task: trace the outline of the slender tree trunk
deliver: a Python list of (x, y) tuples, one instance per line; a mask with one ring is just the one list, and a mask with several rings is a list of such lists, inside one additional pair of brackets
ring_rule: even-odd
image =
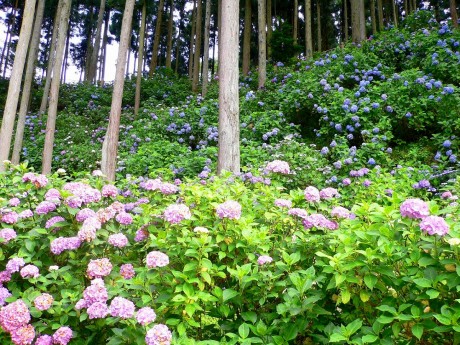
[(321, 5), (320, 0), (317, 0), (317, 47), (319, 52), (323, 51), (322, 50), (322, 44), (321, 25)]
[(164, 0), (160, 0), (159, 2), (156, 23), (154, 38), (154, 42), (152, 52), (152, 57), (150, 65), (149, 76), (152, 77), (155, 72), (156, 66), (157, 68), (158, 54), (158, 50), (160, 41), (161, 33), (161, 29), (162, 19), (164, 4)]
[(298, 0), (294, 0), (294, 6), (293, 25), (293, 37), (294, 45), (297, 45), (298, 41)]
[(250, 68), (250, 43), (251, 37), (252, 15), (251, 0), (245, 0), (245, 13), (244, 21), (243, 44), (243, 51), (242, 68), (242, 72), (244, 76), (248, 75)]
[(194, 55), (193, 51), (195, 38), (196, 24), (196, 0), (194, 0), (193, 4), (192, 15), (192, 22), (191, 33), (189, 51), (188, 72), (188, 74), (190, 81), (193, 77), (193, 61)]
[(372, 31), (373, 35), (376, 35), (377, 33), (377, 28), (375, 8), (375, 0), (370, 0), (370, 7), (371, 17)]
[(349, 29), (348, 12), (348, 6), (347, 4), (348, 0), (343, 0), (344, 4), (344, 38), (345, 42), (348, 42), (349, 36)]
[(364, 0), (354, 0), (351, 2), (352, 18), (352, 38), (354, 43), (359, 43), (366, 38), (365, 27), (364, 4)]
[(22, 147), (23, 138), (26, 116), (28, 109), (30, 98), (35, 66), (35, 62), (37, 57), (40, 40), (41, 23), (42, 24), (45, 5), (45, 0), (38, 0), (38, 6), (37, 4), (36, 14), (30, 46), (28, 54), (26, 71), (25, 72), (25, 76), (17, 125), (16, 130), (13, 152), (11, 160), (13, 164), (19, 164)]
[(267, 59), (270, 59), (272, 54), (271, 43), (273, 29), (272, 28), (272, 0), (266, 0), (266, 16), (265, 20), (264, 20), (267, 26), (266, 37), (266, 44), (267, 48), (266, 49), (267, 54), (266, 52)]
[(306, 57), (310, 59), (313, 55), (312, 33), (311, 12), (311, 0), (305, 0), (305, 30), (306, 52)]
[(84, 81), (88, 81), (89, 70), (90, 70), (91, 57), (93, 53), (94, 47), (93, 42), (94, 32), (93, 28), (94, 18), (94, 12), (95, 8), (94, 6), (90, 6), (89, 23), (90, 23), (88, 27), (87, 34), (86, 38), (88, 43), (85, 58), (85, 64), (84, 68), (85, 74)]
[[(221, 32), (222, 14), (222, 1), (224, 0), (217, 0), (218, 6), (217, 21), (218, 19), (218, 49), (221, 45), (221, 41), (222, 37)], [(220, 63), (218, 62), (217, 70), (217, 74), (219, 75), (220, 65)], [(219, 60), (219, 58), (217, 59)]]
[(108, 30), (110, 15), (110, 8), (107, 12), (104, 22), (104, 33), (102, 47), (103, 45), (103, 54), (101, 54), (101, 66), (100, 70), (101, 72), (99, 78), (102, 86), (104, 84), (105, 76), (105, 70), (106, 62), (107, 50)]
[(393, 22), (396, 29), (398, 26), (398, 20), (397, 9), (396, 5), (395, 0), (391, 0), (393, 13)]
[(56, 47), (55, 62), (53, 70), (53, 75), (51, 83), (49, 104), (46, 128), (42, 162), (42, 173), (47, 174), (51, 173), (54, 140), (55, 126), (56, 122), (60, 83), (60, 74), (68, 27), (71, 5), (71, 0), (59, 0), (63, 2), (60, 20), (58, 26), (58, 35)]
[(11, 142), (19, 97), (19, 95), (28, 46), (30, 42), (32, 28), (33, 24), (35, 7), (35, 0), (26, 0), (24, 10), (22, 23), (17, 47), (12, 69), (3, 116), (0, 132), (0, 171), (4, 171), (5, 167), (3, 163), (4, 160), (8, 160), (9, 156)]
[(51, 45), (50, 50), (48, 56), (48, 62), (46, 74), (46, 79), (40, 108), (39, 115), (43, 114), (46, 110), (48, 102), (49, 93), (51, 82), (52, 72), (54, 68), (55, 58), (56, 42), (58, 30), (58, 22), (59, 22), (62, 10), (62, 3), (60, 0), (59, 2), (54, 21), (53, 31), (51, 41)]
[(202, 0), (197, 0), (197, 12), (196, 23), (195, 30), (196, 28), (195, 49), (195, 54), (193, 62), (194, 64), (193, 70), (192, 89), (193, 93), (198, 91), (199, 78), (200, 72), (200, 64), (202, 33)]
[[(5, 54), (5, 53), (8, 49), (8, 47), (10, 43), (11, 38), (12, 28), (13, 25), (15, 20), (14, 19), (16, 15), (16, 10), (18, 6), (18, 0), (16, 0), (16, 6), (11, 9), (10, 16), (10, 20), (8, 23), (7, 30), (1, 56), (0, 57), (0, 72), (4, 62)], [(5, 75), (5, 71), (7, 67), (7, 61), (5, 64), (3, 71), (3, 75)], [(6, 56), (6, 61), (8, 59)]]
[(222, 0), (222, 26), (221, 30), (222, 36), (221, 44), (219, 44), (219, 80), (219, 133), (218, 164), (217, 169), (218, 175), (225, 170), (235, 173), (240, 173), (239, 125), (239, 97), (238, 82), (239, 76), (238, 65), (239, 51), (238, 47), (239, 27), (239, 0)]
[(266, 16), (265, 1), (267, 0), (258, 0), (258, 43), (259, 47), (258, 64), (258, 85), (259, 89), (265, 88), (266, 76), (266, 62), (267, 58), (266, 53), (266, 21), (265, 14)]
[(128, 48), (127, 56), (126, 69), (126, 78), (130, 77), (129, 76), (130, 59), (131, 55), (130, 48)]
[(207, 93), (208, 82), (209, 60), (210, 38), (210, 30), (211, 8), (211, 0), (206, 0), (205, 13), (205, 17), (204, 40), (204, 52), (203, 61), (202, 84), (202, 96), (205, 97)]
[(211, 72), (211, 76), (214, 76), (215, 72), (215, 61), (216, 43), (217, 33), (216, 26), (216, 22), (214, 17), (213, 24), (213, 42), (212, 59)]
[(406, 0), (403, 1), (404, 7), (405, 17), (407, 17), (409, 12), (408, 7), (408, 1)]
[[(4, 58), (3, 78), (5, 78), (7, 69), (8, 69), (8, 63), (10, 59), (11, 42), (12, 38), (12, 32), (10, 32), (10, 34), (7, 33), (6, 55)], [(16, 0), (16, 3), (14, 8), (13, 15), (11, 18), (11, 25), (10, 27), (12, 31), (13, 29), (15, 24), (18, 7), (18, 0)]]
[(413, 11), (416, 11), (418, 9), (417, 5), (417, 1), (416, 0), (412, 0), (412, 3)]
[(137, 118), (140, 105), (141, 79), (142, 77), (142, 69), (144, 54), (145, 29), (146, 25), (146, 4), (147, 6), (146, 0), (144, 0), (142, 11), (141, 23), (140, 32), (138, 59), (138, 69), (136, 79), (135, 105), (134, 109), (134, 113)]
[(66, 37), (65, 51), (64, 56), (62, 67), (61, 76), (61, 84), (64, 84), (66, 81), (66, 76), (68, 57), (70, 41), (70, 25), (69, 25)]
[(117, 162), (118, 142), (122, 100), (124, 84), (124, 71), (126, 64), (126, 57), (129, 46), (132, 18), (135, 0), (127, 0), (123, 16), (116, 70), (109, 121), (108, 127), (102, 150), (102, 156), (101, 169), (109, 181), (114, 181)]
[(166, 59), (165, 66), (170, 69), (171, 68), (173, 39), (174, 20), (173, 16), (174, 8), (173, 0), (171, 0), (170, 3), (169, 14), (168, 29), (167, 44), (166, 55)]
[(91, 83), (95, 83), (96, 79), (96, 75), (98, 59), (99, 54), (101, 37), (102, 29), (102, 25), (104, 17), (105, 12), (106, 0), (101, 0), (99, 10), (96, 27), (96, 31), (94, 41), (93, 48), (91, 52), (90, 61), (88, 68), (88, 71), (86, 80)]
[(450, 0), (450, 12), (453, 25), (456, 28), (458, 28), (458, 18), (456, 2), (455, 0)]
[(384, 29), (383, 12), (383, 7), (382, 0), (377, 0), (378, 13), (379, 27), (379, 31), (383, 31)]

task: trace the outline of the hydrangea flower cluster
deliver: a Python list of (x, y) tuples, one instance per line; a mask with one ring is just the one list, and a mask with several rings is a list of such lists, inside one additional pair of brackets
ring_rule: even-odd
[(8, 212), (4, 214), (0, 214), (1, 216), (1, 220), (3, 223), (10, 224), (14, 224), (18, 222), (19, 216), (15, 211), (11, 211), (13, 212)]
[(171, 332), (166, 325), (162, 324), (157, 324), (147, 331), (146, 338), (145, 336), (146, 345), (170, 345), (172, 338), (172, 334)]
[[(47, 221), (45, 225), (45, 228), (48, 229), (54, 226), (56, 223), (65, 221), (65, 219), (61, 216), (54, 216)], [(60, 229), (59, 228), (55, 228), (56, 231)]]
[(241, 206), (237, 201), (229, 200), (217, 206), (216, 211), (217, 214), (219, 218), (224, 219), (222, 218), (235, 219), (239, 219), (241, 216), (242, 207)]
[(333, 217), (340, 218), (345, 218), (345, 219), (350, 217), (350, 211), (347, 209), (341, 206), (337, 206), (332, 209), (331, 214)]
[(291, 215), (304, 219), (308, 216), (308, 214), (306, 210), (298, 208), (291, 208), (288, 212), (289, 215)]
[(118, 188), (117, 188), (113, 185), (104, 185), (102, 188), (102, 189), (101, 193), (103, 197), (116, 197), (118, 194)]
[(449, 226), (444, 219), (444, 218), (437, 216), (428, 216), (424, 218), (423, 219), (419, 225), (421, 230), (429, 235), (437, 235), (442, 236), (446, 235), (449, 231)]
[(407, 217), (415, 219), (422, 219), (428, 216), (429, 216), (429, 208), (427, 203), (420, 199), (416, 199), (410, 198), (404, 201), (400, 206), (400, 212), (403, 217)]
[(263, 255), (259, 256), (259, 257), (257, 261), (258, 265), (262, 265), (260, 266), (271, 263), (273, 261), (272, 257), (266, 255)]
[(152, 251), (147, 255), (146, 259), (146, 263), (148, 268), (163, 267), (168, 265), (169, 263), (169, 257), (165, 254), (161, 252), (157, 251)]
[(0, 230), (0, 244), (6, 244), (17, 237), (17, 235), (15, 231), (13, 229), (9, 228), (5, 228)]
[(47, 293), (43, 293), (35, 298), (34, 301), (34, 305), (37, 309), (41, 311), (48, 310), (51, 306), (53, 304), (54, 300), (53, 296)]
[(292, 206), (292, 201), (285, 199), (277, 199), (274, 201), (274, 205), (278, 207), (291, 208)]
[(114, 317), (119, 317), (123, 319), (125, 319), (133, 317), (135, 311), (135, 307), (134, 303), (122, 297), (115, 297), (111, 302), (109, 309), (110, 315)]
[(156, 314), (152, 308), (148, 307), (143, 307), (137, 311), (136, 318), (137, 322), (142, 325), (144, 326), (155, 321), (156, 317)]
[(22, 278), (38, 278), (40, 275), (38, 267), (34, 265), (30, 264), (25, 266), (20, 270), (20, 274)]
[(331, 199), (334, 197), (338, 197), (339, 195), (337, 189), (330, 187), (326, 187), (328, 188), (325, 188), (320, 191), (320, 195), (321, 199)]
[(135, 275), (135, 273), (134, 268), (132, 264), (122, 264), (120, 268), (120, 276), (121, 274), (124, 279), (130, 279), (134, 277)]
[(82, 242), (79, 237), (60, 237), (55, 239), (51, 242), (50, 249), (53, 254), (58, 255), (67, 250), (73, 250), (78, 249), (81, 245)]
[(101, 278), (110, 274), (113, 266), (112, 265), (109, 259), (105, 258), (100, 259), (90, 260), (89, 265), (88, 263), (87, 273), (90, 278), (90, 279), (97, 278)]
[(95, 217), (91, 217), (84, 220), (81, 228), (78, 233), (78, 237), (81, 241), (85, 241), (89, 242), (95, 239), (97, 230), (101, 229), (102, 224), (101, 223), (98, 218)]
[(35, 336), (35, 331), (33, 326), (29, 325), (31, 318), (30, 312), (26, 304), (22, 300), (18, 300), (1, 308), (0, 313), (0, 325), (2, 329), (6, 332), (11, 334), (12, 339), (13, 343), (18, 344), (31, 344)]
[(304, 195), (306, 200), (310, 202), (316, 202), (320, 201), (320, 193), (318, 189), (316, 187), (312, 186), (308, 186), (304, 191)]
[(108, 243), (115, 247), (120, 248), (122, 248), (128, 245), (128, 239), (125, 235), (121, 233), (116, 233), (118, 234), (113, 234), (108, 237)]
[(46, 176), (44, 175), (38, 175), (34, 173), (30, 172), (28, 172), (23, 175), (22, 180), (24, 182), (30, 182), (36, 186), (37, 188), (41, 188), (45, 187), (48, 183), (48, 180)]
[(323, 229), (336, 230), (338, 227), (338, 223), (333, 221), (328, 220), (324, 215), (320, 214), (312, 214), (308, 216), (303, 220), (304, 229), (310, 229), (314, 227), (321, 229)]
[(168, 206), (165, 210), (163, 214), (165, 220), (172, 224), (177, 224), (181, 222), (182, 220), (191, 218), (191, 214), (190, 210), (187, 205), (181, 204), (173, 204)]
[(53, 339), (53, 344), (60, 345), (67, 345), (70, 341), (73, 335), (72, 331), (69, 327), (65, 326), (63, 326), (56, 330), (52, 337)]
[(64, 185), (62, 189), (65, 190), (70, 191), (73, 195), (75, 197), (81, 201), (81, 204), (86, 204), (98, 202), (102, 199), (102, 195), (100, 191), (84, 183), (80, 182), (69, 182)]
[(275, 160), (273, 161), (268, 163), (265, 169), (266, 171), (271, 172), (283, 174), (289, 174), (290, 172), (290, 168), (288, 163), (284, 161), (279, 160)]

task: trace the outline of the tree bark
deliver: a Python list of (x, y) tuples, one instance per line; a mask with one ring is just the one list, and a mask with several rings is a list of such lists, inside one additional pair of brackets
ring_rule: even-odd
[(321, 25), (321, 5), (320, 0), (317, 0), (317, 44), (318, 52), (321, 52), (322, 50), (322, 44)]
[(58, 101), (59, 97), (60, 79), (61, 67), (63, 59), (63, 55), (68, 28), (71, 5), (71, 0), (59, 0), (63, 2), (60, 20), (58, 26), (58, 31), (55, 58), (52, 81), (51, 80), (50, 96), (48, 112), (42, 161), (42, 174), (48, 174), (51, 172), (53, 151), (54, 138)]
[(354, 43), (359, 43), (366, 38), (365, 27), (364, 4), (364, 0), (354, 0), (351, 2), (352, 20), (352, 39)]
[(198, 88), (200, 72), (201, 53), (202, 29), (202, 0), (197, 0), (197, 9), (196, 24), (195, 28), (196, 32), (195, 39), (195, 51), (193, 63), (194, 63), (193, 69), (192, 90), (193, 92), (197, 92)]
[(102, 50), (100, 58), (101, 60), (100, 65), (100, 77), (99, 75), (100, 84), (102, 85), (104, 84), (105, 76), (105, 70), (106, 62), (107, 50), (108, 30), (110, 15), (110, 9), (109, 9), (106, 14), (104, 22), (104, 33), (102, 45)]
[(171, 69), (173, 39), (174, 20), (173, 16), (174, 8), (173, 0), (171, 0), (170, 3), (169, 13), (168, 30), (167, 43), (166, 56), (165, 67)]
[[(64, 84), (66, 81), (66, 77), (67, 65), (69, 49), (70, 41), (70, 23), (67, 31), (64, 57), (62, 65), (61, 78), (61, 84)], [(69, 19), (70, 21), (70, 16)]]
[(26, 0), (24, 10), (22, 23), (11, 74), (1, 127), (0, 132), (0, 171), (4, 171), (5, 167), (2, 162), (9, 159), (10, 148), (17, 108), (20, 89), (28, 47), (30, 40), (34, 17), (35, 7), (35, 0)]
[(348, 12), (348, 6), (347, 4), (348, 0), (343, 0), (344, 6), (344, 41), (347, 42), (349, 38), (349, 29)]
[[(9, 36), (7, 32), (6, 45), (6, 56), (4, 57), (3, 78), (5, 78), (7, 69), (8, 69), (8, 63), (10, 58), (11, 42), (13, 34), (10, 31)], [(18, 7), (18, 0), (16, 0), (16, 3), (13, 11), (13, 15), (11, 18), (10, 29), (13, 30), (15, 24)]]
[(258, 85), (259, 89), (263, 89), (265, 87), (266, 77), (266, 62), (267, 58), (266, 51), (266, 21), (265, 14), (266, 16), (265, 1), (267, 0), (258, 0), (258, 46), (259, 50), (258, 57)]
[(383, 31), (384, 29), (383, 12), (383, 7), (382, 0), (377, 0), (378, 13), (379, 27), (379, 31)]
[(203, 60), (202, 83), (202, 96), (205, 97), (207, 93), (208, 82), (209, 60), (210, 38), (210, 30), (211, 8), (211, 0), (206, 0), (205, 13), (205, 17), (204, 40), (204, 53)]
[(393, 19), (394, 27), (397, 28), (398, 26), (398, 18), (396, 5), (395, 0), (391, 0), (393, 13)]
[(458, 28), (458, 18), (456, 2), (455, 0), (450, 0), (450, 12), (453, 25), (456, 28)]
[(293, 37), (294, 45), (297, 45), (298, 41), (298, 0), (294, 0), (294, 6), (293, 25)]
[(56, 42), (58, 30), (58, 22), (59, 22), (62, 10), (62, 3), (60, 0), (59, 2), (54, 21), (53, 31), (51, 41), (51, 45), (48, 57), (48, 63), (46, 73), (46, 77), (41, 104), (39, 112), (40, 116), (44, 113), (47, 107), (50, 88), (51, 82), (52, 72), (54, 67), (55, 59)]
[(129, 41), (131, 29), (133, 11), (135, 2), (135, 0), (127, 0), (124, 11), (121, 31), (120, 42), (117, 61), (116, 72), (112, 97), (111, 109), (106, 136), (103, 144), (102, 155), (101, 169), (109, 181), (114, 181), (117, 162), (118, 142), (122, 100), (124, 84), (124, 75), (126, 63), (126, 57), (129, 45)]
[(155, 72), (156, 66), (157, 68), (158, 54), (158, 50), (160, 41), (161, 33), (161, 29), (162, 19), (164, 4), (164, 0), (160, 0), (159, 3), (154, 36), (154, 42), (152, 52), (152, 57), (150, 65), (149, 76), (152, 77)]
[(217, 171), (219, 175), (225, 170), (235, 173), (240, 173), (239, 126), (239, 98), (238, 81), (239, 77), (238, 64), (238, 55), (239, 20), (238, 16), (239, 12), (239, 0), (222, 0), (222, 26), (221, 30), (222, 38), (219, 45), (219, 58), (220, 62), (219, 77), (219, 135), (218, 162)]
[(244, 21), (243, 44), (243, 49), (242, 68), (242, 72), (244, 76), (248, 75), (250, 68), (250, 47), (251, 33), (252, 19), (251, 21), (252, 13), (251, 0), (245, 0), (245, 13)]
[(311, 0), (305, 0), (305, 30), (306, 52), (306, 58), (311, 58), (313, 55), (312, 31), (311, 14)]
[(375, 0), (370, 0), (370, 11), (371, 17), (372, 31), (373, 35), (376, 35), (377, 33), (377, 28), (375, 8)]
[(101, 35), (102, 29), (102, 25), (104, 17), (105, 12), (106, 0), (101, 0), (99, 10), (96, 27), (96, 31), (94, 41), (93, 48), (91, 53), (89, 67), (88, 65), (87, 81), (91, 83), (95, 83), (96, 79), (96, 75), (98, 59), (100, 48)]
[(45, 5), (45, 0), (39, 0), (37, 5), (36, 14), (30, 46), (28, 54), (27, 63), (24, 82), (18, 119), (12, 156), (11, 160), (13, 164), (19, 164), (22, 147), (23, 138), (26, 116), (28, 109), (31, 92), (31, 89), (34, 75), (35, 63), (37, 57), (40, 40), (40, 34)]
[(409, 1), (405, 0), (403, 1), (405, 16), (406, 18), (408, 15), (408, 2)]
[(136, 80), (135, 104), (134, 111), (134, 115), (137, 117), (140, 105), (141, 80), (142, 76), (142, 70), (144, 55), (145, 30), (146, 24), (146, 0), (144, 0), (142, 11), (141, 21), (140, 34), (139, 43), (138, 60), (138, 64)]
[(272, 31), (273, 33), (272, 24), (272, 0), (266, 0), (266, 15), (265, 22), (267, 26), (266, 37), (266, 47), (267, 45), (266, 52), (266, 58), (270, 60), (272, 53), (271, 45)]
[(196, 0), (194, 0), (193, 4), (192, 15), (191, 19), (192, 21), (191, 33), (189, 51), (188, 72), (188, 74), (190, 81), (193, 77), (193, 61), (194, 55), (193, 51), (194, 45), (196, 26)]
[(3, 75), (5, 74), (7, 66), (7, 63), (8, 57), (5, 57), (5, 53), (8, 49), (9, 44), (10, 44), (12, 32), (12, 28), (15, 20), (14, 19), (16, 15), (16, 11), (18, 6), (18, 0), (16, 2), (16, 6), (11, 9), (10, 17), (10, 21), (8, 23), (7, 30), (1, 56), (0, 57), (0, 71), (2, 71), (1, 69), (3, 65), (4, 60), (5, 61), (5, 65), (3, 71)]

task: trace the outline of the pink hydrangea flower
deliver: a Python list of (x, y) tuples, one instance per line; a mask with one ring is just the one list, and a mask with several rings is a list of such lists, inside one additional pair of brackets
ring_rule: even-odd
[(411, 198), (406, 200), (401, 204), (400, 209), (401, 215), (405, 217), (413, 218), (418, 219), (422, 219), (428, 216), (429, 216), (429, 208), (427, 203), (420, 199), (411, 199)]
[(5, 300), (13, 295), (9, 292), (9, 290), (2, 286), (0, 286), (0, 306), (4, 306), (6, 302)]
[(68, 238), (64, 237), (60, 237), (55, 239), (51, 242), (50, 249), (53, 254), (58, 255), (67, 250), (73, 250), (78, 249), (81, 245), (81, 241), (79, 237), (72, 237)]
[(5, 228), (0, 230), (0, 244), (6, 244), (17, 237), (17, 235), (15, 231), (13, 229), (9, 228)]
[[(46, 222), (45, 227), (47, 229), (48, 229), (54, 226), (56, 223), (65, 221), (65, 219), (61, 216), (56, 216), (51, 218)], [(59, 228), (54, 229), (57, 230), (59, 230)]]
[(442, 236), (446, 235), (449, 231), (449, 226), (444, 219), (444, 218), (437, 216), (428, 216), (424, 218), (423, 219), (419, 226), (422, 231), (430, 235), (437, 235)]
[(347, 209), (343, 207), (339, 206), (332, 208), (331, 214), (333, 217), (342, 218), (349, 218), (350, 216), (350, 211)]
[(28, 210), (25, 210), (19, 213), (18, 218), (21, 219), (29, 218), (33, 217), (33, 213), (30, 209), (26, 209)]
[(77, 234), (81, 241), (85, 241), (89, 242), (95, 239), (97, 230), (101, 229), (102, 224), (101, 223), (98, 218), (94, 217), (90, 217), (90, 218), (85, 219), (83, 223), (81, 228)]
[(118, 189), (113, 185), (104, 185), (102, 189), (102, 196), (105, 197), (116, 197), (118, 194)]
[(5, 332), (11, 332), (16, 329), (24, 326), (30, 322), (31, 316), (28, 308), (26, 304), (21, 300), (16, 301), (11, 303), (4, 307), (0, 311), (0, 325)]
[(176, 185), (169, 183), (161, 183), (159, 187), (160, 190), (162, 194), (167, 195), (173, 194), (178, 192), (179, 190), (179, 189)]
[(56, 330), (56, 331), (53, 335), (53, 344), (58, 345), (67, 345), (70, 341), (72, 337), (73, 336), (72, 331), (69, 327), (65, 326), (63, 326)]
[(34, 301), (34, 305), (37, 309), (41, 311), (48, 310), (51, 306), (53, 304), (54, 300), (53, 296), (47, 293), (43, 293), (35, 298)]
[(11, 258), (6, 265), (6, 270), (11, 273), (18, 272), (21, 270), (19, 269), (25, 265), (25, 262), (23, 258)]
[(28, 324), (16, 329), (14, 329), (11, 333), (11, 339), (14, 345), (31, 345), (35, 337), (35, 330), (33, 326), (29, 324)]
[(142, 325), (144, 326), (155, 321), (156, 317), (156, 314), (152, 308), (148, 307), (143, 307), (137, 311), (136, 318), (137, 322)]
[(292, 215), (303, 219), (307, 217), (308, 215), (307, 211), (303, 209), (297, 208), (293, 208), (288, 211), (289, 216), (290, 215)]
[(165, 220), (172, 224), (177, 224), (181, 222), (182, 220), (191, 218), (191, 214), (190, 210), (187, 205), (181, 204), (173, 204), (168, 206), (165, 210), (163, 215)]
[(216, 211), (217, 214), (219, 218), (238, 219), (241, 217), (242, 207), (237, 201), (229, 200), (217, 206)]
[(310, 202), (316, 202), (320, 201), (320, 193), (318, 189), (316, 187), (312, 186), (308, 186), (304, 191), (304, 195), (306, 200)]
[(146, 190), (159, 190), (161, 185), (162, 184), (161, 179), (158, 178), (153, 180), (151, 179), (147, 180), (147, 181), (140, 183), (140, 187)]
[(142, 228), (138, 230), (137, 231), (134, 240), (136, 242), (140, 242), (146, 240), (149, 236), (149, 232), (146, 230)]
[(271, 263), (274, 260), (269, 256), (265, 255), (261, 255), (261, 257), (260, 255), (257, 261), (258, 265), (263, 265)]
[(18, 222), (19, 216), (16, 212), (13, 211), (11, 212), (6, 213), (1, 216), (1, 221), (7, 224), (14, 224)]
[(92, 304), (87, 308), (87, 314), (88, 312), (89, 319), (96, 319), (105, 318), (109, 313), (109, 309), (106, 303), (104, 302), (96, 302)]
[(22, 278), (36, 278), (40, 276), (39, 270), (37, 266), (29, 264), (29, 265), (24, 266), (20, 271), (20, 274)]
[(112, 265), (108, 258), (101, 258), (103, 259), (90, 260), (90, 263), (88, 264), (87, 273), (90, 278), (91, 279), (96, 278), (100, 278), (106, 276), (110, 274), (113, 266)]
[(35, 212), (40, 215), (44, 215), (56, 210), (56, 204), (50, 201), (43, 201), (36, 207)]
[(148, 268), (163, 267), (169, 264), (169, 257), (165, 254), (161, 252), (157, 251), (152, 251), (147, 255), (146, 259), (146, 263)]
[(146, 345), (170, 345), (172, 338), (172, 334), (171, 332), (166, 325), (162, 324), (157, 324), (147, 332), (145, 339), (146, 343)]
[(90, 286), (86, 287), (83, 293), (83, 298), (86, 303), (87, 307), (97, 302), (103, 302), (105, 303), (108, 299), (108, 293), (103, 280), (99, 278), (95, 278), (97, 279), (92, 280)]
[(306, 229), (309, 229), (314, 227), (322, 229), (336, 230), (338, 227), (338, 223), (328, 220), (324, 215), (320, 214), (311, 214), (303, 220), (303, 224)]
[(135, 272), (132, 264), (122, 264), (120, 268), (120, 273), (124, 279), (130, 279), (134, 277), (135, 276)]
[(108, 237), (108, 243), (115, 247), (120, 248), (121, 248), (125, 247), (128, 243), (128, 239), (125, 235), (121, 233), (116, 233), (118, 234), (113, 234)]
[(38, 337), (35, 343), (35, 345), (52, 345), (53, 343), (53, 338), (49, 335), (42, 335)]
[(116, 217), (116, 220), (119, 224), (124, 225), (128, 225), (132, 223), (133, 221), (133, 220), (132, 216), (128, 213), (124, 212), (120, 212)]
[(111, 302), (109, 309), (110, 313), (111, 316), (115, 317), (119, 317), (123, 319), (125, 319), (133, 317), (135, 311), (135, 307), (134, 303), (122, 297), (115, 297)]
[(266, 171), (278, 173), (283, 174), (289, 174), (290, 172), (290, 168), (288, 163), (284, 161), (279, 160), (275, 160), (273, 161), (268, 163), (265, 169)]
[(292, 206), (292, 201), (285, 199), (277, 199), (274, 201), (274, 205), (280, 207), (291, 208)]
[(48, 190), (45, 195), (45, 200), (49, 201), (53, 201), (53, 202), (60, 199), (61, 197), (61, 193), (56, 189), (52, 188)]
[(4, 271), (0, 271), (0, 284), (2, 284), (11, 280), (11, 272), (10, 272), (6, 270)]
[(12, 207), (16, 207), (16, 206), (20, 205), (20, 199), (16, 197), (15, 197), (11, 199), (10, 199), (8, 203), (8, 205)]
[(328, 188), (325, 188), (320, 191), (320, 195), (321, 199), (330, 199), (334, 197), (338, 197), (339, 195), (337, 189), (330, 187), (326, 187)]
[(453, 194), (449, 191), (445, 191), (447, 192), (443, 192), (441, 196), (442, 199), (448, 199), (452, 198)]
[(95, 213), (92, 209), (86, 208), (79, 210), (78, 213), (76, 215), (76, 219), (78, 222), (82, 222), (89, 218), (94, 217), (96, 217), (96, 211)]

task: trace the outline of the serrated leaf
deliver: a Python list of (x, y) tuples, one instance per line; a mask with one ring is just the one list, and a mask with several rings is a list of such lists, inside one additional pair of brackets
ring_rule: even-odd
[(375, 286), (377, 284), (378, 278), (375, 276), (370, 274), (366, 274), (364, 278), (364, 282), (368, 288), (372, 290)]

